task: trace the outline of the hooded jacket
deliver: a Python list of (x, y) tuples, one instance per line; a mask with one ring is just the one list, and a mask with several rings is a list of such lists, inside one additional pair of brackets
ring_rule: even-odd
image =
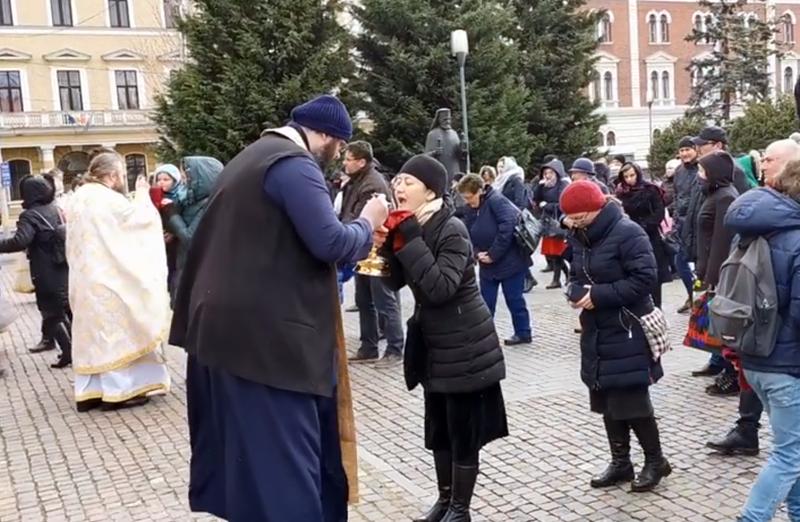
[(781, 323), (775, 348), (771, 355), (765, 358), (742, 355), (743, 367), (750, 370), (790, 374), (800, 378), (800, 202), (769, 188), (758, 188), (747, 192), (732, 203), (725, 217), (725, 224), (732, 231), (742, 236), (762, 236), (768, 239), (778, 298), (778, 306)]
[(514, 158), (506, 156), (503, 160), (503, 172), (498, 172), (498, 176), (492, 187), (508, 199), (520, 210), (528, 208), (529, 204), (527, 193), (524, 183), (524, 170), (519, 166)]
[[(547, 168), (553, 170), (557, 176), (556, 184), (550, 188), (544, 184), (544, 176), (535, 187), (533, 194), (533, 200), (536, 208), (540, 209), (542, 217), (544, 221), (544, 235), (551, 237), (557, 236), (564, 237), (567, 233), (559, 224), (562, 215), (559, 204), (560, 196), (569, 183), (563, 163), (557, 158), (542, 166), (543, 169)], [(542, 207), (541, 203), (546, 203)]]
[(23, 201), (22, 206), (24, 210), (19, 216), (16, 233), (13, 237), (0, 241), (0, 253), (20, 252), (26, 250), (30, 263), (31, 276), (37, 295), (46, 294), (57, 294), (66, 297), (68, 278), (68, 267), (66, 262), (56, 262), (54, 253), (56, 242), (63, 241), (64, 225), (58, 210), (54, 203), (54, 187), (42, 176), (26, 176), (20, 182), (20, 190)]
[(181, 272), (185, 264), (191, 240), (204, 214), (210, 196), (223, 166), (219, 161), (212, 157), (192, 156), (183, 159), (183, 164), (188, 176), (185, 200), (180, 205), (170, 205), (168, 212), (167, 227), (168, 231), (175, 235), (178, 241), (176, 264), (176, 281), (180, 281)]
[(730, 253), (734, 233), (724, 225), (724, 217), (731, 203), (740, 195), (733, 185), (734, 176), (733, 167), (733, 159), (727, 152), (719, 151), (707, 155), (699, 160), (705, 171), (707, 179), (705, 189), (707, 196), (700, 210), (698, 221), (697, 245), (698, 253), (697, 274), (700, 280), (714, 287), (718, 282), (721, 265)]

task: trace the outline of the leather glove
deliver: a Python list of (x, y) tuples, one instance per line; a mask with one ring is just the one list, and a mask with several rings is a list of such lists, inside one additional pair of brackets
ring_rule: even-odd
[(405, 244), (409, 243), (417, 237), (422, 237), (422, 229), (416, 217), (412, 216), (404, 220), (397, 225), (397, 231), (400, 233), (404, 240)]

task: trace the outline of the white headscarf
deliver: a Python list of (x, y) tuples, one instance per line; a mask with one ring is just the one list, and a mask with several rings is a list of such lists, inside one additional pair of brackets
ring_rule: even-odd
[(498, 172), (498, 176), (492, 186), (496, 190), (501, 192), (508, 181), (517, 176), (520, 180), (524, 181), (524, 172), (523, 168), (519, 166), (513, 157), (502, 157), (499, 163), (502, 163), (502, 170)]

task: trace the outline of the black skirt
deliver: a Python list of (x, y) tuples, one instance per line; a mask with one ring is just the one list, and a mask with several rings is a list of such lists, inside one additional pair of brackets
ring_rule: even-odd
[(600, 391), (590, 391), (590, 403), (591, 411), (602, 414), (614, 420), (629, 420), (648, 417), (653, 415), (653, 407), (650, 398), (648, 386), (622, 389), (615, 389)]
[(435, 451), (451, 451), (455, 462), (468, 461), (476, 457), (479, 451), (485, 444), (508, 435), (507, 421), (504, 401), (500, 384), (498, 383), (483, 390), (467, 393), (433, 393), (425, 392), (425, 448)]

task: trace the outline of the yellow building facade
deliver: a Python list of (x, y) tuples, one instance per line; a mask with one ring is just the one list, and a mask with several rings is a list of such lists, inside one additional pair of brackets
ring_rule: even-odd
[(58, 166), (65, 174), (65, 183), (86, 170), (89, 151), (99, 146), (112, 147), (125, 157), (130, 184), (138, 175), (150, 173), (156, 166), (154, 151), (158, 138), (151, 116), (155, 98), (172, 71), (182, 65), (184, 54), (181, 36), (174, 28), (176, 15), (184, 9), (183, 0), (0, 0), (0, 161), (9, 163), (12, 178), (11, 189), (12, 200), (19, 199), (18, 182), (25, 174), (46, 172)]

